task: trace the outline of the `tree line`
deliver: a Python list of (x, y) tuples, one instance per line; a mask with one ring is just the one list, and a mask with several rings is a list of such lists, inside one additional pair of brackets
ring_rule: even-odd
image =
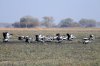
[(77, 22), (75, 21), (71, 18), (67, 18), (63, 19), (57, 24), (53, 21), (56, 19), (52, 18), (54, 17), (48, 16), (43, 17), (43, 19), (41, 22), (38, 18), (30, 16), (29, 16), (25, 16), (19, 19), (21, 20), (18, 22), (13, 23), (12, 26), (16, 28), (27, 28), (40, 27), (53, 28), (58, 28), (56, 27), (60, 28), (73, 27), (96, 27), (96, 22), (97, 24), (96, 20), (92, 19), (87, 19), (83, 18), (81, 19)]

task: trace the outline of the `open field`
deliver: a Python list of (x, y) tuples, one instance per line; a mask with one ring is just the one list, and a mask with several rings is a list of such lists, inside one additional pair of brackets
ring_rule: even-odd
[[(35, 28), (37, 29), (20, 29), (14, 28), (16, 29), (10, 28), (12, 29), (8, 28), (8, 29), (3, 28), (1, 29), (0, 30), (0, 66), (100, 66), (100, 28), (78, 28), (56, 29), (55, 28), (49, 29)], [(62, 43), (50, 42), (43, 43), (37, 42), (30, 43), (30, 44), (23, 42), (17, 40), (17, 37), (21, 35), (27, 35), (31, 37), (34, 37), (34, 35), (39, 34), (41, 34), (40, 33), (44, 35), (52, 35), (52, 36), (56, 34), (57, 33), (61, 33), (62, 35), (67, 33), (71, 33), (75, 35), (78, 38), (71, 42), (69, 41), (63, 41)], [(12, 38), (11, 42), (6, 43), (2, 43), (2, 32), (5, 32), (3, 31), (7, 31), (14, 34)], [(83, 39), (81, 38), (88, 36), (90, 34), (94, 34), (96, 37), (95, 41), (91, 42), (93, 43), (86, 44), (82, 44), (81, 40)]]

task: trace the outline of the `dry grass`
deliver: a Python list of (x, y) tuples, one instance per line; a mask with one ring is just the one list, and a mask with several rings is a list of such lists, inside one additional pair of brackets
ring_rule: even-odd
[[(10, 28), (6, 29), (2, 28), (4, 29), (0, 29), (0, 38), (1, 36), (0, 43), (0, 66), (100, 66), (100, 29), (98, 28), (70, 28), (58, 29), (54, 28), (50, 29), (42, 28), (38, 28), (32, 29), (34, 28), (26, 29), (28, 28), (24, 29)], [(34, 42), (29, 44), (15, 40), (18, 38), (16, 37), (25, 34), (23, 35), (28, 35), (32, 37), (34, 37), (35, 34), (40, 34), (38, 33), (46, 34), (46, 35), (50, 34), (51, 35), (55, 35), (57, 33), (65, 34), (68, 33), (74, 33), (77, 38), (77, 40), (71, 42), (65, 41), (61, 43), (57, 43), (53, 42), (49, 43), (40, 43)], [(12, 42), (6, 43), (2, 43), (2, 32), (3, 32), (6, 31), (10, 32), (14, 34), (14, 40)], [(92, 43), (85, 45), (78, 41), (81, 41), (82, 38), (90, 34), (94, 34), (96, 36), (96, 40)]]

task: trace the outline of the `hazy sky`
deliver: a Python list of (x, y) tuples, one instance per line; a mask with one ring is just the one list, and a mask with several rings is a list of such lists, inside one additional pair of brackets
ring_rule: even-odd
[(14, 22), (19, 21), (21, 17), (25, 16), (30, 15), (34, 17), (38, 17), (40, 19), (45, 16), (53, 16), (55, 18), (55, 22), (59, 22), (62, 19), (70, 17), (74, 19), (75, 21), (79, 21), (81, 18), (96, 19), (98, 21), (100, 21), (100, 0), (0, 0), (0, 22)]

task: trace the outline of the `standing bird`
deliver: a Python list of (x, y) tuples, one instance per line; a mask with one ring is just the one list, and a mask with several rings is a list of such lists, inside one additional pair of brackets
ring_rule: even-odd
[(3, 32), (3, 42), (8, 42), (13, 34), (11, 34), (8, 32)]
[(90, 34), (88, 38), (83, 38), (83, 44), (87, 44), (91, 42), (95, 39), (94, 35)]
[(59, 44), (62, 40), (62, 38), (60, 34), (60, 33), (57, 33), (56, 35), (56, 39), (58, 42)]

